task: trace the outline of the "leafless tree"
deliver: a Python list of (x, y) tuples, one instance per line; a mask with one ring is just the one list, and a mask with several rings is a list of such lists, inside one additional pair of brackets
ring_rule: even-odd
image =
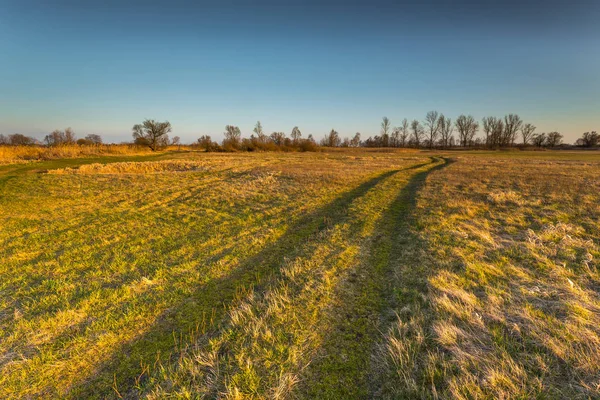
[(461, 146), (466, 147), (471, 145), (479, 127), (479, 125), (471, 115), (467, 116), (461, 114), (457, 119), (455, 123), (459, 136), (459, 139)]
[(261, 122), (259, 121), (258, 120), (253, 130), (257, 137), (258, 142), (263, 144), (267, 142), (268, 138), (266, 134), (264, 134), (263, 128)]
[(75, 134), (71, 128), (67, 128), (63, 131), (59, 130), (55, 130), (48, 135), (46, 135), (44, 140), (48, 146), (56, 146), (61, 145), (72, 144), (76, 143), (76, 138)]
[(518, 133), (523, 123), (523, 122), (519, 116), (515, 114), (510, 114), (504, 117), (504, 131), (502, 143), (503, 146), (513, 146), (517, 138)]
[(544, 133), (540, 133), (538, 134), (534, 134), (532, 138), (532, 142), (534, 146), (541, 147), (543, 147), (546, 143), (546, 134)]
[(554, 147), (558, 146), (562, 143), (563, 135), (558, 132), (551, 132), (547, 134), (546, 143), (546, 145), (550, 147)]
[(409, 126), (408, 119), (404, 118), (400, 127), (399, 128), (400, 132), (399, 139), (399, 143), (400, 147), (406, 147), (409, 137)]
[(595, 131), (591, 131), (593, 132), (585, 132), (582, 136), (578, 141), (579, 142), (580, 142), (583, 147), (596, 147), (600, 142), (600, 135)]
[(339, 133), (333, 129), (329, 132), (329, 134), (325, 136), (321, 142), (322, 145), (328, 147), (339, 147), (341, 144), (341, 140), (339, 136)]
[(158, 122), (154, 120), (146, 120), (141, 124), (136, 124), (133, 128), (133, 138), (138, 143), (143, 143), (148, 146), (153, 152), (167, 145), (169, 140), (168, 135), (172, 129), (171, 125), (168, 121), (164, 122)]
[(393, 147), (399, 147), (400, 143), (400, 128), (396, 127), (395, 126), (392, 130), (390, 141), (390, 145)]
[(429, 148), (433, 148), (439, 132), (439, 113), (436, 111), (431, 111), (426, 114), (425, 123), (424, 123), (428, 140)]
[(529, 123), (525, 124), (521, 127), (521, 134), (523, 143), (522, 143), (524, 146), (528, 144), (531, 139), (536, 128), (535, 126)]
[(284, 144), (285, 138), (285, 133), (281, 132), (273, 132), (270, 136), (271, 140), (277, 145), (280, 146)]
[(446, 117), (442, 114), (441, 114), (438, 120), (439, 129), (441, 144), (443, 148), (448, 148), (451, 140), (454, 127), (450, 118)]
[[(26, 146), (31, 145), (35, 143), (35, 139), (32, 137), (27, 136), (19, 133), (15, 133), (15, 134), (8, 135), (8, 137), (3, 140), (4, 144), (7, 144), (18, 146)], [(1, 141), (0, 144), (3, 144)]]
[(301, 137), (301, 132), (300, 130), (296, 125), (291, 132), (291, 137), (293, 141), (293, 144), (296, 145), (300, 139)]
[(102, 138), (100, 135), (96, 134), (89, 134), (85, 136), (85, 139), (89, 142), (93, 144), (102, 144), (103, 142)]
[(482, 121), (482, 125), (485, 136), (485, 142), (487, 147), (493, 147), (499, 145), (499, 138), (494, 135), (497, 133), (497, 125), (500, 120), (492, 116), (484, 117)]
[(223, 147), (230, 147), (237, 150), (240, 146), (241, 140), (241, 131), (239, 127), (231, 125), (226, 125), (224, 134)]
[(384, 116), (382, 119), (381, 128), (381, 138), (382, 146), (384, 147), (388, 147), (389, 145), (389, 135), (391, 127), (391, 123), (389, 119), (389, 118)]
[(207, 135), (203, 135), (197, 140), (198, 144), (200, 147), (208, 152), (217, 149), (218, 145), (218, 144), (212, 141), (211, 136)]
[(410, 139), (412, 143), (415, 147), (420, 147), (423, 138), (424, 132), (423, 128), (419, 121), (417, 120), (413, 120), (411, 124), (411, 137)]
[(358, 132), (357, 131), (352, 139), (351, 138), (350, 145), (352, 147), (358, 147), (360, 146), (360, 142), (361, 134)]

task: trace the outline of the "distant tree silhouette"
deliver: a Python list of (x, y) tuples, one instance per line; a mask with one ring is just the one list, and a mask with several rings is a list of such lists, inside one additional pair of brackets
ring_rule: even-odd
[(33, 138), (19, 133), (8, 135), (8, 137), (4, 137), (2, 134), (3, 139), (1, 139), (0, 144), (6, 144), (18, 146), (26, 146), (35, 144), (36, 140)]
[(515, 114), (510, 114), (504, 117), (504, 130), (503, 139), (501, 144), (504, 146), (513, 146), (517, 138), (518, 133), (520, 130), (523, 122), (519, 116)]
[(339, 136), (339, 133), (333, 129), (329, 132), (329, 134), (325, 136), (321, 142), (321, 145), (328, 147), (339, 147), (341, 144), (341, 140)]
[(532, 137), (532, 142), (534, 146), (539, 147), (543, 147), (546, 143), (546, 134), (544, 133), (540, 133), (538, 134), (534, 134)]
[(351, 138), (350, 145), (352, 147), (359, 147), (361, 143), (360, 137), (361, 139), (361, 134), (358, 132), (357, 131), (352, 139)]
[(241, 131), (239, 127), (231, 125), (226, 125), (224, 134), (223, 147), (233, 149), (239, 149), (241, 142)]
[(411, 135), (410, 140), (413, 146), (418, 147), (420, 147), (423, 138), (424, 132), (423, 128), (422, 126), (418, 120), (413, 120), (411, 124)]
[(296, 125), (292, 130), (291, 134), (291, 138), (293, 142), (294, 145), (297, 145), (302, 135), (300, 130)]
[(491, 116), (485, 117), (482, 121), (483, 130), (485, 134), (484, 140), (487, 147), (491, 148), (498, 147), (502, 145), (504, 126), (502, 119)]
[(460, 145), (466, 147), (471, 145), (479, 127), (479, 125), (471, 115), (467, 116), (461, 115), (456, 119), (455, 124), (458, 132)]
[(599, 145), (600, 143), (600, 135), (595, 131), (591, 131), (593, 132), (587, 132), (583, 133), (582, 137), (577, 141), (581, 146), (586, 147), (595, 147)]
[(285, 133), (281, 132), (273, 132), (270, 136), (271, 139), (276, 145), (281, 146), (284, 144), (285, 138)]
[(547, 134), (546, 143), (547, 147), (554, 147), (558, 146), (562, 143), (563, 135), (558, 132), (551, 132)]
[(100, 135), (96, 134), (89, 134), (85, 136), (85, 140), (93, 144), (102, 144), (103, 142), (102, 138)]
[(438, 122), (440, 138), (440, 143), (443, 148), (447, 148), (450, 146), (453, 130), (454, 128), (451, 119), (441, 114), (439, 117)]
[(76, 144), (76, 138), (75, 134), (71, 128), (66, 128), (64, 131), (56, 130), (45, 136), (44, 142), (49, 146), (54, 146), (70, 144)]
[(170, 122), (159, 122), (147, 119), (141, 124), (134, 125), (132, 129), (133, 133), (132, 134), (136, 143), (147, 145), (153, 152), (165, 146), (169, 143), (168, 133), (170, 133), (172, 129)]
[(384, 116), (382, 119), (381, 128), (381, 147), (389, 147), (390, 139), (390, 135), (389, 135), (391, 127), (391, 123), (389, 119), (389, 118)]
[(264, 134), (261, 122), (257, 120), (257, 122), (253, 130), (253, 131), (256, 135), (258, 142), (263, 144), (267, 142), (268, 140), (267, 135)]
[(439, 132), (439, 113), (436, 111), (429, 111), (426, 115), (424, 126), (425, 126), (427, 138), (428, 145), (430, 149), (433, 148)]
[(409, 126), (408, 119), (404, 118), (399, 128), (399, 135), (398, 142), (400, 147), (406, 147), (408, 143), (409, 137)]
[(217, 143), (212, 141), (211, 136), (207, 135), (202, 135), (197, 141), (198, 144), (201, 149), (203, 149), (208, 152), (218, 149), (218, 145)]
[(535, 126), (529, 123), (522, 125), (521, 129), (522, 143), (523, 145), (527, 145), (531, 139), (533, 135), (536, 128)]

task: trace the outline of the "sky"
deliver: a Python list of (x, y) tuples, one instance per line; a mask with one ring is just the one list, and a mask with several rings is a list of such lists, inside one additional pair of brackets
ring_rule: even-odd
[(397, 126), (403, 118), (423, 120), (427, 112), (434, 109), (454, 119), (461, 114), (471, 114), (477, 119), (514, 113), (537, 126), (537, 132), (560, 131), (570, 143), (587, 130), (600, 130), (600, 2), (596, 0), (420, 1), (312, 1), (230, 1), (170, 1), (0, 0), (0, 134), (22, 133), (40, 138), (52, 130), (72, 127), (79, 138), (91, 133), (101, 134), (107, 143), (131, 140), (131, 127), (145, 119), (169, 120), (182, 142), (192, 142), (205, 133), (220, 141), (226, 124), (238, 125), (246, 138), (260, 119), (266, 132), (281, 131), (289, 135), (294, 125), (317, 138), (335, 128), (344, 138), (360, 131), (363, 138), (379, 133), (381, 118), (386, 115)]

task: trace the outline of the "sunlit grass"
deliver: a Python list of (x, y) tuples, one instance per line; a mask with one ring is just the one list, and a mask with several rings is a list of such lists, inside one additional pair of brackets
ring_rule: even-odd
[(600, 395), (600, 306), (598, 260), (600, 256), (600, 158), (590, 152), (583, 156), (550, 152), (529, 153), (528, 158), (505, 153), (448, 152), (378, 152), (356, 150), (314, 154), (165, 152), (157, 154), (66, 159), (0, 166), (0, 397), (5, 398), (407, 398), (594, 398)]

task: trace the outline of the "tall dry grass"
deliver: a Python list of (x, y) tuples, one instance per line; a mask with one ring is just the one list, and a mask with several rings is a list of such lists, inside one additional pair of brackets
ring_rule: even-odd
[[(383, 342), (379, 360), (384, 360), (388, 371), (383, 383), (385, 397), (474, 399), (479, 398), (511, 399), (516, 398), (600, 398), (600, 274), (598, 260), (600, 256), (600, 186), (597, 179), (600, 164), (575, 161), (497, 160), (466, 157), (434, 175), (420, 197), (417, 210), (421, 236), (427, 244), (420, 249), (413, 263), (426, 282), (426, 289), (417, 298), (403, 303), (396, 311), (398, 316)], [(410, 281), (412, 272), (407, 270), (402, 279)]]
[(47, 147), (43, 146), (8, 146), (0, 145), (0, 163), (14, 163), (65, 158), (73, 158), (89, 156), (110, 155), (131, 155), (151, 152), (147, 147), (126, 144), (120, 145), (107, 144), (97, 145), (75, 145), (67, 145)]

